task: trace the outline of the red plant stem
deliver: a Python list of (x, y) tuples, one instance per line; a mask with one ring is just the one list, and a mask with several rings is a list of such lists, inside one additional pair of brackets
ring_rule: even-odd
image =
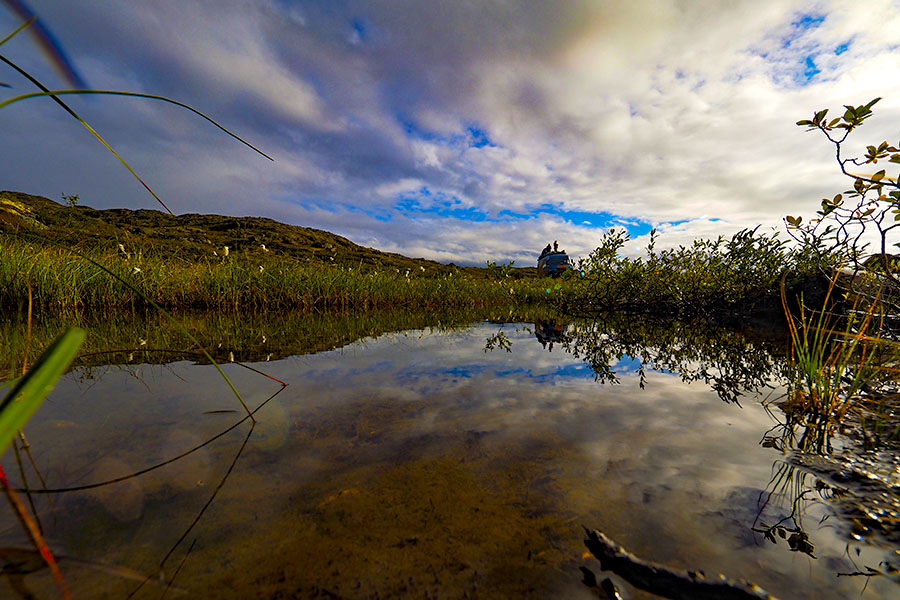
[(29, 535), (35, 547), (50, 570), (53, 577), (59, 587), (64, 600), (71, 600), (71, 595), (61, 572), (55, 559), (46, 544), (36, 524), (27, 511), (25, 507), (10, 485), (4, 471), (0, 465), (0, 482), (17, 516)]

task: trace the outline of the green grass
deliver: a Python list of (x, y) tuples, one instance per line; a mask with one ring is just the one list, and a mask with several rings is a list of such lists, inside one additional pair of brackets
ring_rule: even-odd
[[(505, 278), (497, 280), (472, 276), (463, 271), (435, 275), (422, 266), (412, 269), (361, 267), (307, 262), (271, 251), (265, 255), (215, 255), (212, 251), (205, 257), (193, 260), (169, 257), (160, 251), (152, 250), (146, 253), (131, 247), (125, 254), (117, 247), (86, 250), (80, 255), (52, 244), (6, 235), (0, 237), (0, 306), (8, 308), (22, 307), (27, 303), (29, 287), (36, 307), (58, 311), (98, 310), (103, 311), (129, 310), (154, 304), (169, 308), (198, 308), (235, 311), (270, 310), (364, 310), (387, 307), (425, 309), (516, 305), (540, 301), (548, 297), (546, 280)], [(91, 261), (104, 266), (109, 274)]]
[(827, 310), (831, 296), (839, 294), (834, 276), (826, 295), (823, 308), (812, 312), (804, 308), (802, 296), (796, 314), (792, 313), (782, 286), (782, 301), (790, 335), (790, 359), (791, 371), (786, 398), (778, 404), (789, 420), (785, 431), (793, 438), (795, 431), (800, 435), (797, 446), (806, 451), (827, 452), (834, 433), (839, 429), (846, 433), (853, 431), (865, 446), (896, 441), (898, 431), (895, 416), (900, 398), (897, 394), (883, 392), (895, 389), (897, 342), (885, 339), (878, 294), (873, 300), (859, 297), (845, 316), (839, 317)]

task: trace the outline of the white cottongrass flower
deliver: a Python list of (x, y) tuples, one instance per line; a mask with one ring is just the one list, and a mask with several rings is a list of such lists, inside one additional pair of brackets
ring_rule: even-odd
[(136, 266), (134, 266), (132, 272), (132, 274), (136, 274), (142, 272), (142, 271), (143, 270)]
[(265, 245), (266, 244), (260, 244), (260, 248), (265, 252), (267, 252), (269, 251)]
[(229, 246), (224, 246), (223, 249), (223, 253), (226, 258), (229, 254)]
[(261, 264), (259, 267), (259, 271), (260, 273), (264, 272), (264, 268)]

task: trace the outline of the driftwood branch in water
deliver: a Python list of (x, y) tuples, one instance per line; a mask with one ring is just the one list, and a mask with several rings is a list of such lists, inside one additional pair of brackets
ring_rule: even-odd
[(599, 531), (585, 528), (586, 534), (585, 545), (600, 562), (603, 570), (613, 572), (633, 586), (659, 596), (673, 600), (778, 600), (757, 586), (743, 580), (731, 580), (722, 575), (707, 577), (703, 572), (695, 571), (676, 570), (638, 558)]

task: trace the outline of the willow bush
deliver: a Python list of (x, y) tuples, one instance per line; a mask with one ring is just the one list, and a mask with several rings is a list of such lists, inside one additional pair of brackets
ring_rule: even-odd
[[(624, 230), (610, 230), (604, 237), (600, 246), (578, 264), (577, 272), (570, 275), (563, 303), (568, 310), (581, 313), (618, 312), (651, 313), (676, 316), (694, 316), (724, 314), (746, 315), (779, 307), (779, 291), (782, 278), (787, 278), (789, 287), (798, 285), (819, 273), (823, 261), (814, 260), (810, 250), (791, 245), (775, 233), (761, 233), (758, 228), (742, 230), (729, 238), (721, 237), (709, 240), (696, 240), (691, 244), (659, 251), (655, 249), (657, 234), (654, 229), (645, 257), (630, 258), (619, 253), (630, 237)], [(838, 261), (834, 254), (825, 256), (832, 266)]]

